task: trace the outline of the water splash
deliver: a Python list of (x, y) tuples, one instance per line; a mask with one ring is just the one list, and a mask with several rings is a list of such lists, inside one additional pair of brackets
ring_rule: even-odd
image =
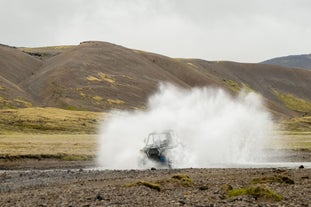
[(101, 167), (109, 169), (139, 169), (138, 160), (140, 156), (140, 150), (144, 145), (144, 139), (150, 132), (168, 129), (174, 130), (179, 139), (180, 147), (173, 152), (174, 162), (174, 167), (212, 167), (217, 165), (218, 167), (241, 163), (252, 162), (265, 161), (264, 146), (271, 137), (270, 134), (273, 130), (273, 122), (270, 115), (263, 105), (260, 95), (253, 93), (248, 93), (242, 92), (236, 97), (231, 96), (222, 89), (208, 88), (206, 87), (202, 88), (182, 89), (170, 84), (161, 84), (157, 93), (156, 93), (149, 98), (146, 110), (128, 111), (114, 111), (106, 118), (101, 127), (100, 137), (98, 143), (97, 163)]

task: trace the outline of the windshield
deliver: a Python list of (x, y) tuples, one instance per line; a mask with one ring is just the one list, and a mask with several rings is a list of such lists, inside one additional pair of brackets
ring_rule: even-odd
[(148, 138), (147, 139), (146, 145), (149, 146), (158, 146), (158, 147), (162, 146), (166, 146), (170, 144), (172, 139), (172, 137), (170, 133), (168, 132), (166, 133), (153, 133), (149, 134)]

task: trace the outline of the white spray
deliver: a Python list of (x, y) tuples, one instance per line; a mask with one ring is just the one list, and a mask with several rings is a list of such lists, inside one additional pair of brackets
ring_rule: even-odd
[(233, 97), (221, 89), (209, 88), (202, 88), (182, 89), (170, 84), (161, 84), (158, 92), (149, 98), (146, 110), (138, 110), (133, 112), (125, 111), (113, 111), (105, 120), (101, 127), (97, 157), (97, 162), (99, 166), (107, 169), (138, 169), (138, 159), (140, 156), (140, 149), (144, 147), (144, 139), (150, 132), (171, 129), (175, 131), (183, 147), (179, 148), (174, 151), (174, 167), (220, 167), (234, 164), (260, 161), (264, 161), (265, 157), (263, 151), (265, 143), (271, 138), (270, 134), (273, 130), (273, 123), (269, 113), (265, 109), (262, 103), (260, 96), (254, 93), (240, 93), (238, 97)]

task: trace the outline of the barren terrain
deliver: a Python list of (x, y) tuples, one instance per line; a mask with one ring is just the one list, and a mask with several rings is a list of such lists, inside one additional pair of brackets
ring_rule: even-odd
[[(0, 206), (173, 206), (310, 206), (311, 184), (311, 150), (311, 99), (310, 95), (311, 71), (309, 70), (261, 64), (257, 64), (172, 58), (143, 51), (135, 50), (104, 42), (95, 42), (91, 41), (75, 46), (60, 46), (36, 48), (17, 48), (0, 44)], [(267, 145), (267, 152), (271, 153), (271, 161), (292, 162), (289, 168), (282, 165), (248, 167), (219, 169), (179, 169), (113, 170), (97, 169), (94, 160), (98, 147), (97, 138), (100, 124), (110, 110), (145, 110), (148, 97), (155, 92), (160, 82), (168, 82), (184, 88), (203, 87), (215, 87), (224, 89), (234, 97), (242, 91), (253, 92), (261, 94), (265, 106), (273, 115), (273, 119), (280, 124), (281, 136)]]
[[(280, 145), (271, 144), (275, 151), (286, 151), (286, 157), (271, 156), (271, 161), (276, 160), (295, 162), (290, 168), (278, 167), (277, 163), (272, 167), (265, 168), (185, 169), (110, 170), (98, 169), (92, 158), (95, 154), (96, 135), (50, 135), (46, 134), (28, 135), (2, 135), (2, 149), (7, 149), (6, 156), (2, 155), (0, 162), (0, 206), (145, 206), (310, 206), (311, 180), (311, 170), (310, 166), (311, 158), (311, 153), (308, 148), (310, 141), (309, 134), (298, 134), (284, 136), (282, 149), (277, 149)], [(310, 163), (302, 168), (303, 163)], [(9, 143), (14, 146), (15, 148), (9, 147)]]
[[(310, 206), (311, 182), (311, 169), (295, 169), (272, 168), (268, 169), (195, 169), (157, 170), (127, 170), (123, 171), (115, 170), (89, 170), (85, 169), (75, 170), (54, 170), (40, 171), (36, 170), (24, 171), (12, 171), (0, 172), (1, 206)], [(246, 195), (235, 195), (236, 192), (240, 193), (246, 191)]]

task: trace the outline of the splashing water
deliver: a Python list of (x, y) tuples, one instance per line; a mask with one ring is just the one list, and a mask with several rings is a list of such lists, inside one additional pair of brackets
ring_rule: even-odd
[(113, 111), (105, 120), (101, 127), (97, 157), (97, 162), (99, 166), (107, 169), (139, 169), (138, 160), (140, 156), (140, 151), (144, 146), (144, 139), (150, 132), (170, 129), (174, 130), (177, 135), (180, 146), (171, 152), (175, 168), (190, 167), (212, 167), (216, 165), (219, 167), (233, 164), (249, 162), (264, 161), (265, 157), (263, 151), (265, 143), (271, 138), (270, 134), (273, 130), (273, 122), (269, 113), (265, 110), (260, 96), (254, 93), (249, 93), (241, 92), (237, 97), (233, 97), (221, 89), (209, 88), (202, 88), (182, 89), (170, 84), (161, 84), (157, 93), (150, 97), (148, 103), (146, 110), (128, 111)]

